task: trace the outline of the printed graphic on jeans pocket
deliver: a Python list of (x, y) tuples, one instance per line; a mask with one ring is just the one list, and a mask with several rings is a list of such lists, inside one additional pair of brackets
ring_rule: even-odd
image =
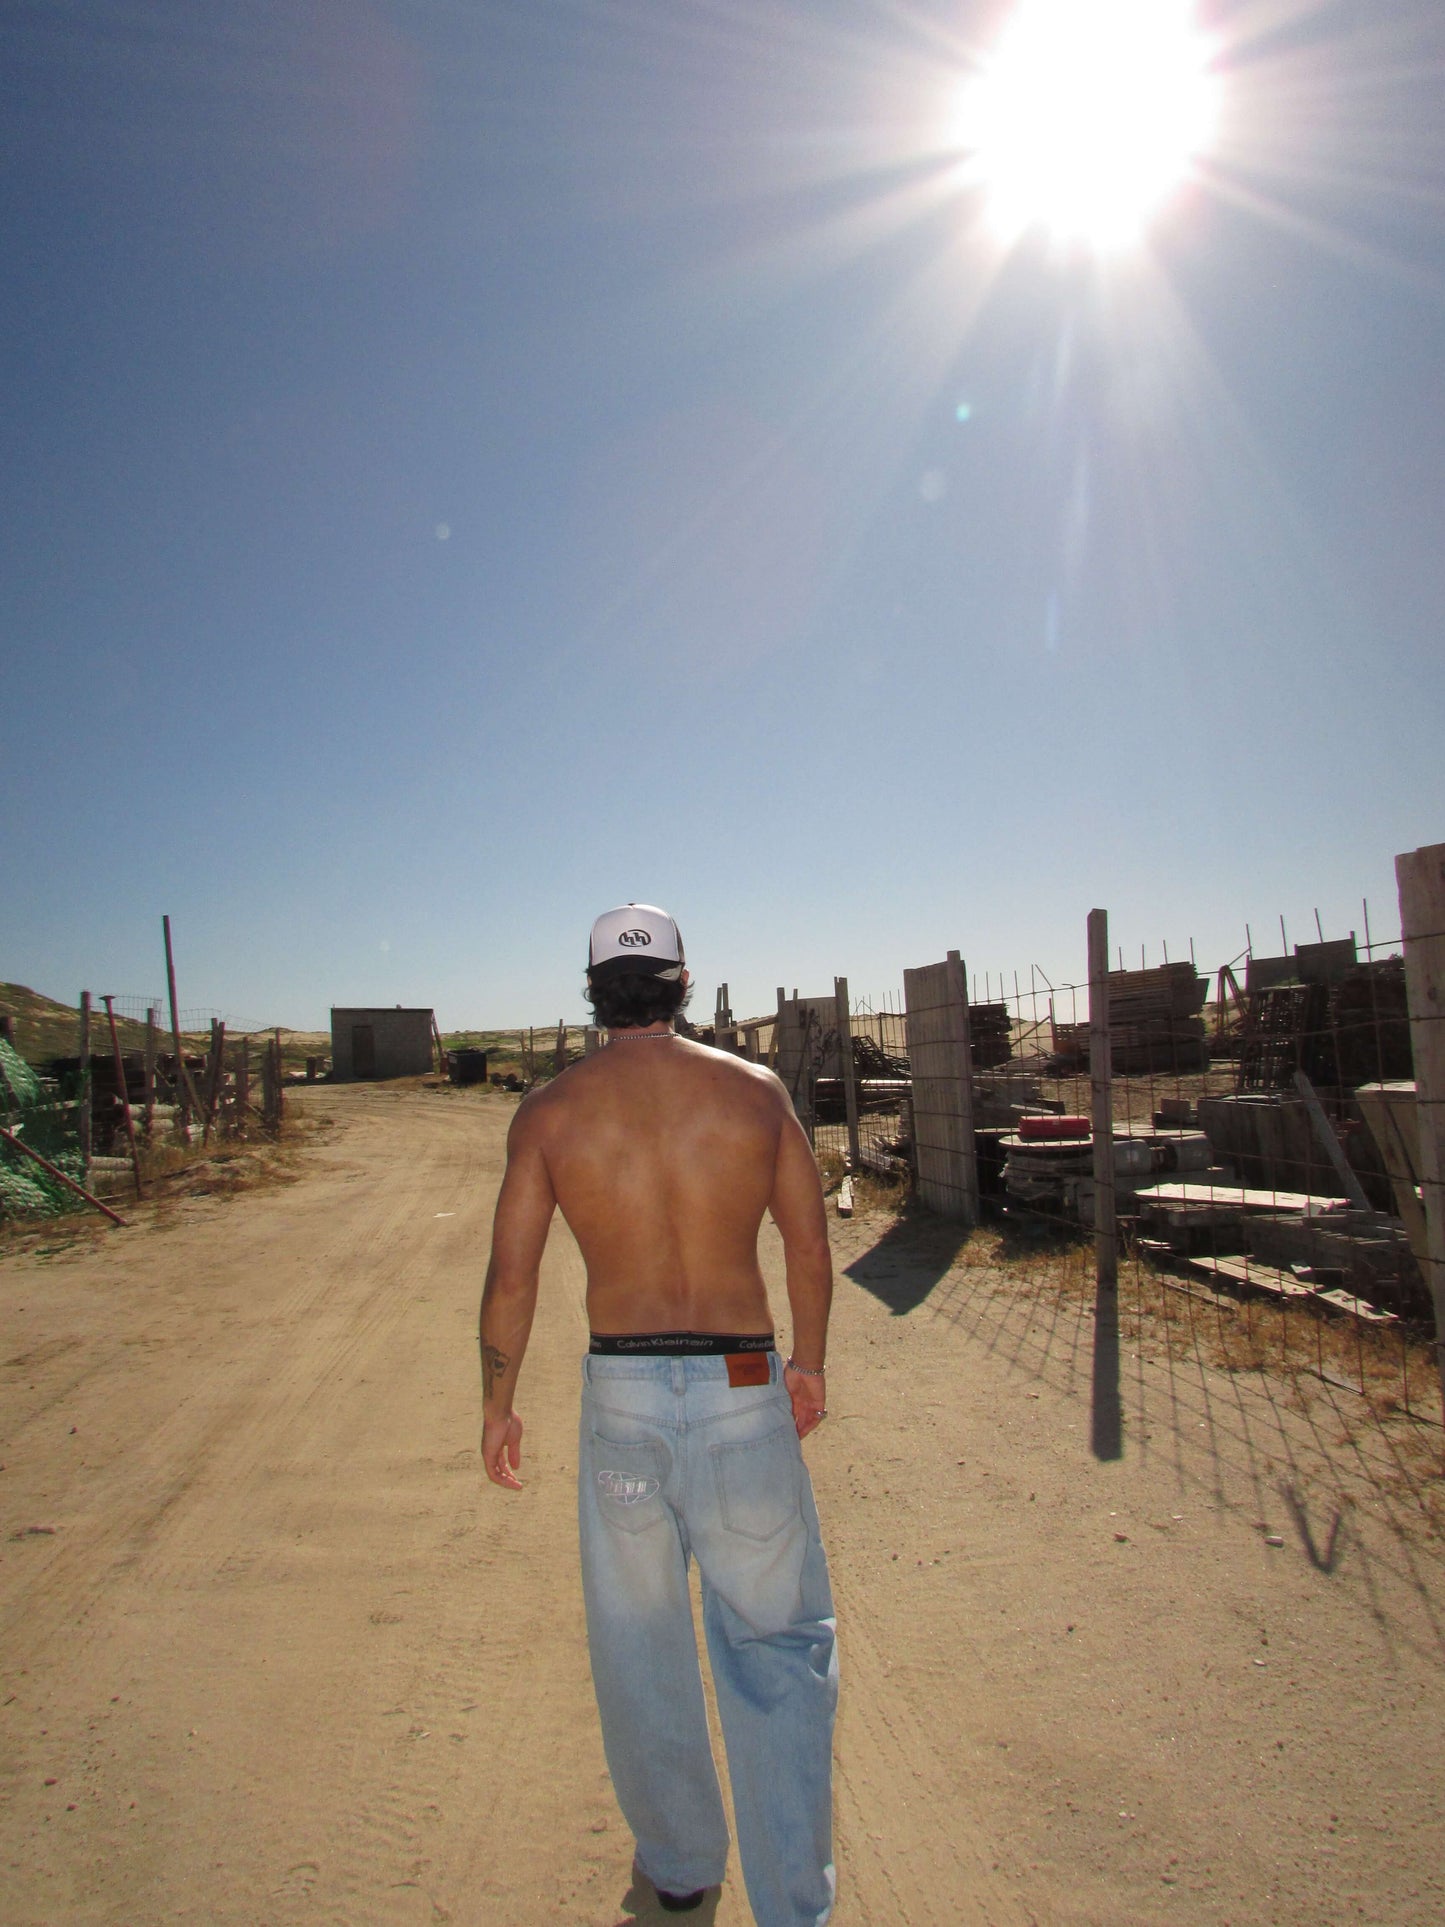
[(624, 1506), (633, 1506), (653, 1497), (661, 1490), (660, 1482), (654, 1478), (636, 1475), (613, 1469), (601, 1469), (595, 1474), (599, 1488), (605, 1496)]

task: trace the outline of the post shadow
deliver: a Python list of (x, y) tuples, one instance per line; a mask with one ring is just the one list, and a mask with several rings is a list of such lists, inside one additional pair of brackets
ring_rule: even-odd
[(1315, 1570), (1327, 1576), (1334, 1574), (1338, 1566), (1342, 1550), (1340, 1543), (1344, 1515), (1342, 1507), (1336, 1505), (1325, 1543), (1322, 1549), (1313, 1532), (1306, 1505), (1292, 1485), (1286, 1481), (1279, 1488), (1300, 1536), (1307, 1558)]
[(922, 1304), (949, 1270), (970, 1232), (966, 1225), (928, 1213), (912, 1214), (905, 1211), (874, 1244), (844, 1268), (842, 1274), (872, 1293), (896, 1316), (905, 1316)]
[(1123, 1419), (1120, 1380), (1119, 1319), (1117, 1284), (1100, 1281), (1096, 1292), (1092, 1370), (1091, 1451), (1100, 1461), (1117, 1461), (1123, 1457)]

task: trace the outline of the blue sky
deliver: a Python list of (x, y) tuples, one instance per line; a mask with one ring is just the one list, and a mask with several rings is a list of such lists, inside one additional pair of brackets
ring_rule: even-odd
[(162, 986), (161, 912), (175, 924), (184, 1002), (259, 1021), (321, 1025), (330, 1003), (434, 1003), (444, 1027), (578, 1019), (587, 923), (614, 901), (659, 901), (679, 917), (705, 1005), (724, 978), (739, 1012), (769, 1008), (777, 983), (881, 995), (954, 946), (977, 972), (1080, 974), (1086, 911), (1103, 904), (1128, 959), (1195, 953), (1204, 965), (1314, 932), (1396, 931), (1393, 854), (1444, 837), (1445, 169), (1445, 14), (1424, 0), (1208, 7), (1222, 92), (1220, 145), (1137, 253), (1103, 262), (1032, 237), (1002, 248), (939, 139), (949, 101), (992, 44), (1008, 6), (748, 0), (230, 0), (12, 0), (0, 21), (0, 340), (6, 451), (0, 470), (0, 976), (61, 996)]

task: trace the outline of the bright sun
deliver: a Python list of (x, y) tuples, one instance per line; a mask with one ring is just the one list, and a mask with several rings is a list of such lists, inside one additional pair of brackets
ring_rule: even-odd
[(1191, 0), (1018, 0), (994, 53), (960, 98), (959, 138), (970, 154), (969, 175), (984, 188), (992, 221), (1009, 239), (1038, 226), (1060, 240), (1107, 250), (1134, 242), (1209, 144), (1215, 118), (1217, 84), (1209, 69), (1211, 48), (1195, 28)]

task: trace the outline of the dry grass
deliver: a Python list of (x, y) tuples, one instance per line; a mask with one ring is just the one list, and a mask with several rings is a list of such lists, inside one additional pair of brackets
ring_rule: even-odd
[(1416, 1326), (1371, 1327), (1307, 1301), (1283, 1304), (1252, 1295), (1234, 1299), (1187, 1278), (1178, 1278), (1135, 1261), (1120, 1274), (1120, 1340), (1137, 1346), (1144, 1356), (1197, 1357), (1217, 1371), (1240, 1376), (1256, 1375), (1280, 1387), (1296, 1410), (1307, 1411), (1330, 1392), (1343, 1392), (1338, 1443), (1355, 1442), (1369, 1433), (1389, 1434), (1398, 1463), (1400, 1484), (1410, 1489), (1436, 1532), (1445, 1537), (1445, 1433), (1441, 1426), (1441, 1394), (1432, 1338)]
[[(209, 1146), (202, 1146), (199, 1133), (189, 1145), (174, 1137), (141, 1146), (143, 1197), (137, 1201), (129, 1177), (118, 1187), (99, 1195), (130, 1224), (151, 1223), (154, 1228), (166, 1229), (178, 1203), (191, 1198), (227, 1199), (249, 1190), (299, 1181), (301, 1156), (309, 1145), (326, 1140), (335, 1121), (327, 1114), (294, 1111), (284, 1119), (279, 1138), (264, 1135), (258, 1125), (244, 1138), (214, 1138)], [(48, 1256), (109, 1235), (111, 1223), (77, 1201), (75, 1211), (57, 1218), (0, 1220), (0, 1253)]]
[(842, 1154), (833, 1150), (822, 1150), (815, 1154), (825, 1194), (831, 1193), (837, 1190), (846, 1171), (846, 1163)]
[[(1445, 1431), (1441, 1425), (1441, 1393), (1431, 1335), (1416, 1326), (1370, 1327), (1305, 1300), (1283, 1305), (1259, 1296), (1234, 1297), (1212, 1291), (1203, 1281), (1158, 1269), (1147, 1260), (1127, 1255), (1121, 1263), (1117, 1299), (1119, 1347), (1151, 1363), (1190, 1361), (1237, 1379), (1255, 1378), (1262, 1393), (1283, 1409), (1318, 1419), (1322, 1413), (1336, 1446), (1356, 1448), (1373, 1440), (1384, 1448), (1375, 1486), (1410, 1501), (1410, 1512), (1432, 1537), (1445, 1538)], [(1014, 1224), (981, 1227), (963, 1237), (948, 1269), (969, 1274), (1002, 1302), (1072, 1307), (1081, 1322), (1094, 1318), (1099, 1304), (1092, 1243)], [(928, 1239), (944, 1221), (894, 1209), (894, 1223)]]
[[(909, 1188), (906, 1178), (887, 1179), (866, 1170), (852, 1175), (854, 1217), (895, 1216), (903, 1209)], [(815, 1153), (826, 1196), (836, 1193), (847, 1171), (845, 1155), (838, 1149), (822, 1149)]]
[[(1437, 1429), (1440, 1424), (1440, 1388), (1429, 1334), (1410, 1326), (1371, 1327), (1306, 1300), (1281, 1305), (1261, 1296), (1217, 1293), (1201, 1280), (1160, 1270), (1147, 1260), (1126, 1257), (1121, 1266), (1118, 1292), (1120, 1337), (1174, 1357), (1197, 1356), (1216, 1370), (1232, 1373), (1267, 1373), (1286, 1381), (1307, 1377), (1358, 1393), (1363, 1411), (1378, 1424), (1405, 1416)], [(1030, 1248), (1013, 1234), (984, 1227), (971, 1234), (956, 1262), (989, 1268), (1011, 1287), (1045, 1289), (1055, 1296), (1093, 1306), (1097, 1295), (1094, 1253), (1088, 1242), (1049, 1242)]]
[(853, 1182), (854, 1210), (857, 1217), (895, 1216), (901, 1210), (908, 1193), (908, 1180), (903, 1176), (891, 1179), (866, 1171), (856, 1175)]

